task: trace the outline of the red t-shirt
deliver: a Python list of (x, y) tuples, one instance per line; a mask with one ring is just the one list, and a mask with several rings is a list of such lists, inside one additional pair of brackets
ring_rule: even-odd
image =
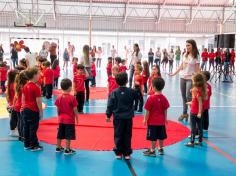
[(85, 74), (80, 75), (76, 74), (74, 77), (74, 84), (76, 92), (81, 92), (85, 91), (84, 80), (85, 82), (86, 76)]
[(7, 69), (4, 67), (0, 67), (0, 73), (1, 77), (0, 75), (0, 81), (6, 81), (7, 79)]
[(125, 65), (121, 65), (119, 69), (119, 72), (126, 72), (127, 71), (127, 67)]
[(155, 93), (153, 88), (152, 83), (153, 79), (157, 78), (161, 78), (161, 76), (157, 75), (153, 75), (149, 77), (148, 82), (148, 93), (149, 95), (153, 95)]
[(110, 75), (112, 74), (112, 63), (108, 63), (107, 66), (106, 70), (107, 68), (107, 74)]
[(166, 111), (169, 107), (170, 106), (168, 101), (166, 97), (162, 94), (158, 95), (154, 94), (155, 95), (152, 95), (148, 98), (146, 103), (144, 107), (148, 112), (149, 110), (149, 116), (147, 122), (148, 125), (152, 125), (157, 126), (165, 125), (166, 120), (165, 117), (165, 113)]
[(91, 65), (91, 73), (92, 77), (96, 77), (96, 67), (94, 63)]
[(20, 91), (15, 103), (14, 107), (14, 111), (19, 112), (21, 111), (22, 99), (22, 91)]
[(223, 52), (221, 55), (221, 62), (224, 62), (225, 58), (225, 54)]
[(113, 90), (117, 89), (119, 87), (117, 83), (116, 82), (115, 78), (111, 76), (109, 76), (108, 79), (108, 86), (109, 96), (113, 91)]
[(139, 86), (139, 87), (142, 93), (143, 79), (142, 75), (135, 75), (134, 78), (134, 84), (135, 86)]
[(203, 105), (204, 109), (203, 107), (204, 110), (210, 109), (210, 98), (212, 94), (212, 89), (210, 84), (208, 82), (207, 84), (207, 98), (208, 99), (204, 100)]
[(10, 88), (8, 98), (9, 96), (9, 105), (12, 106), (13, 106), (13, 104), (15, 93), (15, 85), (13, 82), (11, 85), (10, 83)]
[(28, 82), (23, 88), (22, 93), (24, 96), (23, 109), (27, 108), (35, 112), (39, 112), (38, 106), (37, 105), (36, 98), (40, 98), (41, 96), (41, 88), (40, 90), (39, 86), (32, 82)]
[(235, 52), (231, 52), (231, 57), (230, 61), (231, 63), (235, 62)]
[(53, 84), (54, 78), (53, 76), (54, 74), (53, 70), (49, 68), (48, 67), (45, 71), (44, 69), (43, 75), (45, 80), (44, 84), (45, 82), (45, 85)]
[(75, 63), (73, 65), (73, 70), (74, 76), (76, 74), (77, 70), (77, 65), (79, 64)]
[(197, 88), (194, 88), (192, 91), (192, 99), (190, 111), (192, 114), (197, 115), (199, 111), (199, 105), (198, 98), (202, 96), (202, 92), (201, 89)]
[(74, 108), (77, 107), (78, 104), (76, 98), (73, 96), (69, 94), (63, 94), (57, 98), (55, 102), (56, 107), (57, 105), (59, 119), (59, 123), (64, 124), (75, 124), (75, 119)]
[(215, 53), (216, 57), (221, 57), (221, 52), (219, 51), (218, 53), (218, 51)]
[(216, 56), (216, 54), (214, 53), (209, 53), (209, 59), (210, 61), (214, 61), (214, 59)]
[(56, 78), (58, 78), (60, 77), (60, 67), (58, 66), (57, 65), (55, 69), (53, 69), (54, 80)]
[(208, 60), (208, 52), (202, 52), (201, 57), (202, 57), (202, 61), (205, 62)]
[(143, 70), (142, 74), (143, 80), (143, 84), (147, 83), (148, 79), (147, 71), (145, 70)]

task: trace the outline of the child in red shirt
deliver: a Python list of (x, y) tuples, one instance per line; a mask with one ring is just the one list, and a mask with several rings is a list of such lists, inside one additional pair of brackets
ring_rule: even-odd
[(210, 98), (212, 94), (212, 90), (211, 86), (208, 82), (210, 79), (210, 72), (206, 71), (204, 71), (203, 74), (205, 76), (206, 82), (207, 94), (207, 98), (203, 103), (203, 109), (202, 120), (203, 130), (204, 130), (208, 131), (209, 125), (209, 116), (210, 102)]
[(152, 67), (152, 70), (151, 75), (148, 80), (148, 95), (153, 95), (154, 94), (154, 90), (152, 84), (153, 79), (157, 78), (161, 78), (161, 74), (160, 71), (159, 66), (156, 65)]
[(162, 90), (164, 89), (165, 83), (164, 79), (160, 78), (154, 78), (152, 82), (154, 91), (155, 93), (148, 98), (144, 108), (146, 109), (146, 113), (143, 120), (144, 124), (148, 126), (147, 133), (147, 140), (151, 141), (151, 148), (144, 152), (144, 156), (150, 156), (155, 157), (156, 155), (155, 151), (156, 145), (157, 139), (159, 144), (158, 147), (158, 151), (160, 155), (164, 155), (163, 144), (165, 138), (166, 140), (167, 136), (166, 132), (167, 116), (167, 110), (169, 107), (169, 103), (166, 97), (162, 94)]
[(121, 62), (121, 65), (119, 69), (119, 72), (126, 72), (128, 70), (126, 66), (126, 60), (124, 58)]
[(22, 89), (27, 82), (28, 80), (26, 76), (26, 71), (22, 71), (16, 76), (15, 83), (15, 94), (13, 104), (13, 109), (12, 114), (14, 114), (17, 118), (18, 120), (17, 125), (19, 136), (19, 141), (22, 141), (22, 143), (24, 139), (23, 128), (23, 117), (22, 110), (23, 112), (22, 105)]
[(91, 87), (96, 87), (96, 65), (95, 64), (96, 58), (94, 58), (92, 59), (91, 70), (92, 79), (91, 82)]
[(233, 71), (234, 74), (235, 72), (235, 64), (234, 66), (235, 62), (235, 52), (233, 48), (231, 51), (231, 53), (230, 66), (232, 71)]
[(53, 73), (54, 79), (53, 87), (57, 89), (58, 87), (58, 80), (60, 76), (60, 70), (59, 61), (57, 60), (55, 60), (52, 66)]
[(8, 103), (8, 105), (7, 109), (10, 114), (10, 136), (14, 137), (18, 136), (18, 134), (16, 130), (17, 124), (17, 120), (18, 122), (16, 114), (13, 111), (13, 105), (15, 93), (15, 79), (18, 73), (16, 70), (12, 70), (8, 72), (8, 77), (7, 81), (8, 79), (6, 94), (6, 99)]
[(120, 57), (116, 57), (115, 60), (115, 64), (113, 64), (119, 68), (120, 71), (120, 66), (122, 59)]
[[(72, 83), (70, 79), (66, 78), (61, 81), (61, 89), (63, 90), (63, 94), (56, 99), (55, 104), (57, 107), (59, 126), (57, 136), (57, 143), (56, 152), (63, 152), (63, 150), (65, 155), (75, 154), (74, 153), (76, 152), (70, 148), (70, 146), (71, 140), (75, 140), (76, 139), (75, 130), (75, 123), (78, 124), (78, 118), (77, 113), (78, 115), (77, 106), (78, 104), (76, 99), (73, 95), (69, 95), (72, 89)], [(66, 150), (64, 151), (64, 149), (61, 145), (61, 141), (66, 138)]]
[(1, 86), (0, 84), (2, 91), (2, 93), (5, 93), (6, 90), (5, 83), (7, 79), (7, 72), (6, 65), (3, 63), (1, 63), (0, 66), (0, 78)]
[(106, 69), (107, 71), (107, 75), (109, 78), (112, 74), (112, 57), (108, 57), (108, 63)]
[(43, 75), (44, 79), (43, 84), (45, 88), (46, 98), (48, 99), (52, 98), (53, 85), (54, 79), (54, 75), (53, 77), (54, 73), (53, 71), (50, 67), (50, 65), (51, 65), (49, 61), (47, 61), (43, 63), (43, 65), (45, 69), (43, 72)]
[[(202, 145), (202, 138), (203, 134), (202, 123), (202, 114), (204, 109), (203, 108), (203, 103), (207, 98), (206, 82), (205, 79), (204, 75), (200, 73), (198, 73), (194, 75), (192, 79), (193, 84), (192, 95), (192, 101), (187, 103), (190, 104), (190, 109), (191, 127), (191, 141), (186, 144), (185, 145), (189, 147), (193, 147), (195, 145)], [(195, 136), (198, 129), (199, 138), (197, 143), (196, 141), (195, 143)]]
[(201, 55), (202, 61), (201, 68), (202, 70), (206, 70), (206, 66), (208, 59), (208, 55), (207, 48), (205, 48)]
[(84, 83), (85, 79), (89, 76), (85, 70), (84, 66), (82, 64), (78, 64), (77, 68), (77, 72), (74, 77), (73, 84), (74, 82), (74, 91), (78, 104), (77, 108), (79, 113), (82, 114), (83, 114), (84, 101), (85, 97), (85, 88)]
[(215, 52), (214, 54), (214, 48), (213, 50), (212, 48), (211, 53), (210, 52), (208, 56), (209, 58), (209, 70), (211, 69), (211, 65), (212, 66), (214, 70), (214, 60), (216, 56)]
[(141, 74), (142, 72), (142, 66), (140, 64), (136, 64), (135, 66), (134, 77), (134, 89), (137, 95), (137, 96), (135, 100), (134, 110), (141, 113), (143, 110), (143, 78)]
[(24, 146), (26, 150), (37, 151), (44, 149), (39, 144), (37, 136), (37, 131), (39, 126), (39, 122), (43, 117), (42, 105), (41, 92), (40, 88), (37, 84), (38, 81), (40, 76), (40, 73), (37, 67), (33, 67), (26, 70), (26, 75), (29, 80), (24, 86), (22, 90), (22, 98), (23, 116), (24, 126), (23, 124), (24, 134)]
[(77, 57), (73, 57), (72, 61), (73, 65), (73, 70), (74, 76), (77, 72), (78, 58)]
[(143, 61), (143, 70), (142, 74), (144, 87), (144, 94), (146, 95), (148, 90), (147, 85), (148, 79), (150, 75), (149, 69), (149, 65), (147, 61)]
[(119, 73), (119, 69), (116, 65), (112, 67), (112, 76), (109, 76), (108, 79), (108, 96), (110, 96), (110, 95), (113, 91), (119, 87), (117, 83), (116, 84), (115, 76)]

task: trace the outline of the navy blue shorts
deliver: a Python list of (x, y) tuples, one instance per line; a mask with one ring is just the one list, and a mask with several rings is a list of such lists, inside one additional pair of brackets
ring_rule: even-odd
[(61, 139), (74, 140), (76, 139), (75, 130), (75, 125), (73, 124), (59, 124), (58, 132), (57, 137), (57, 139)]
[(147, 131), (147, 137), (146, 139), (150, 141), (152, 141), (163, 140), (167, 138), (166, 127), (164, 126), (153, 126), (149, 125)]

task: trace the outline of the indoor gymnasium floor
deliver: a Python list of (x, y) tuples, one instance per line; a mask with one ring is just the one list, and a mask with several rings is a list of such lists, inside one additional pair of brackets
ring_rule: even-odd
[[(143, 157), (142, 150), (135, 150), (129, 163), (122, 160), (115, 160), (113, 151), (99, 151), (77, 150), (77, 154), (72, 156), (66, 156), (55, 153), (55, 146), (49, 144), (43, 143), (44, 151), (33, 153), (28, 151), (24, 151), (22, 143), (19, 142), (8, 136), (9, 130), (9, 119), (6, 114), (1, 114), (0, 123), (0, 176), (43, 176), (66, 175), (70, 176), (74, 175), (79, 176), (127, 176), (131, 175), (146, 176), (166, 175), (175, 176), (183, 176), (187, 175), (196, 176), (200, 175), (213, 176), (236, 176), (236, 122), (235, 118), (236, 110), (236, 85), (227, 83), (212, 83), (213, 93), (211, 100), (210, 121), (210, 126), (208, 134), (204, 133), (205, 139), (202, 147), (188, 148), (183, 145), (189, 140), (185, 139), (175, 144), (165, 147), (165, 155), (154, 158)], [(181, 113), (181, 109), (182, 102), (179, 87), (179, 77), (172, 78), (166, 75), (163, 75), (166, 81), (166, 85), (164, 93), (170, 101), (171, 107), (168, 112), (168, 119), (177, 122), (178, 115)], [(91, 100), (85, 107), (85, 113), (104, 113), (106, 108), (106, 100)], [(56, 110), (53, 104), (53, 100), (43, 100), (48, 106), (44, 111), (45, 118), (56, 117)], [(105, 87), (106, 83), (105, 72), (98, 72), (97, 83), (97, 87)], [(3, 100), (1, 100), (1, 112), (5, 108), (3, 104)], [(183, 122), (183, 125), (189, 127), (189, 123)], [(145, 141), (145, 136), (141, 136)]]

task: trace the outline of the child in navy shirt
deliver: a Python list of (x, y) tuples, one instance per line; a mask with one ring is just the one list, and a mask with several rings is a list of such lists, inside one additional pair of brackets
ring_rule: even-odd
[(126, 85), (128, 81), (128, 77), (127, 73), (123, 72), (124, 73), (118, 73), (116, 76), (116, 81), (119, 86), (119, 88), (115, 89), (111, 94), (109, 97), (106, 113), (107, 117), (106, 121), (109, 122), (112, 114), (114, 118), (113, 122), (114, 128), (114, 136), (115, 146), (114, 150), (117, 159), (121, 159), (123, 155), (126, 160), (129, 160), (132, 153), (131, 145), (132, 131), (132, 127), (134, 114), (134, 110), (133, 108), (135, 97), (136, 99), (135, 91), (131, 89), (126, 87)]

